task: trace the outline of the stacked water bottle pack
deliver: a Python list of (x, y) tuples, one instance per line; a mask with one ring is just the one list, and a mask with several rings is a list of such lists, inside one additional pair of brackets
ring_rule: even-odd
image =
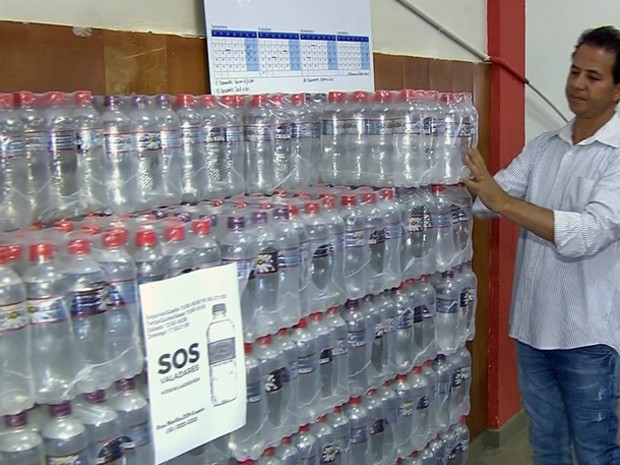
[(163, 206), (256, 192), (270, 194), (277, 188), (296, 189), (322, 181), (332, 185), (391, 187), (413, 187), (435, 183), (456, 183), (463, 172), (462, 158), (466, 150), (477, 143), (477, 115), (469, 93), (403, 90), (349, 93), (234, 96), (191, 95), (117, 96), (94, 97), (87, 90), (73, 93), (51, 92), (36, 95), (26, 91), (0, 95), (0, 151), (3, 175), (0, 179), (0, 230), (10, 231), (27, 226), (36, 220), (46, 221), (98, 212), (114, 213), (143, 211)]

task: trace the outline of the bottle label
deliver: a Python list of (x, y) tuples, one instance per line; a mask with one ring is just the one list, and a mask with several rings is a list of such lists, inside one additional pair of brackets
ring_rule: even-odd
[(290, 248), (278, 251), (277, 258), (277, 265), (278, 269), (291, 269), (299, 267), (300, 263), (299, 260), (300, 254), (299, 249), (295, 248)]
[[(310, 247), (311, 247), (309, 242), (304, 242), (300, 244), (300, 250), (299, 248), (300, 255), (299, 259), (302, 266), (306, 266), (308, 260), (310, 256)], [(304, 276), (306, 275), (301, 275)]]
[(86, 450), (76, 454), (65, 456), (46, 456), (46, 465), (89, 465), (89, 458)]
[(383, 418), (376, 420), (372, 425), (370, 433), (372, 435), (383, 433), (385, 429), (385, 422)]
[(222, 257), (222, 263), (223, 265), (231, 263), (236, 263), (237, 267), (237, 278), (244, 282), (248, 277), (252, 277), (253, 273), (252, 268), (253, 260), (243, 259), (238, 260)]
[(247, 403), (255, 403), (260, 401), (262, 397), (261, 386), (259, 381), (247, 384), (247, 398), (246, 396)]
[(273, 138), (273, 130), (271, 126), (267, 125), (246, 125), (245, 129), (245, 133), (246, 141), (250, 142), (267, 141), (271, 141)]
[(21, 329), (25, 327), (28, 323), (28, 316), (26, 310), (26, 305), (24, 301), (16, 303), (0, 306), (0, 334)]
[(345, 238), (345, 234), (337, 234), (334, 239), (332, 243), (336, 252), (343, 251), (345, 247), (346, 240)]
[(436, 118), (430, 117), (426, 117), (423, 121), (423, 129), (425, 135), (437, 135), (441, 130), (441, 122)]
[(400, 238), (401, 234), (402, 228), (400, 223), (396, 223), (388, 225), (387, 225), (385, 229), (384, 230), (385, 240), (395, 240)]
[(332, 348), (326, 348), (321, 351), (320, 356), (320, 365), (324, 365), (329, 363), (332, 362), (333, 357), (332, 352)]
[(201, 137), (201, 132), (200, 127), (194, 126), (187, 127), (183, 127), (181, 131), (181, 136), (184, 150), (188, 151), (192, 149), (196, 145), (200, 144), (202, 142)]
[(42, 131), (24, 131), (24, 138), (26, 146), (26, 150), (33, 152), (35, 152), (47, 150), (47, 133)]
[(150, 428), (148, 422), (145, 422), (140, 424), (131, 426), (128, 428), (128, 432), (129, 436), (124, 436), (121, 438), (123, 446), (123, 451), (131, 451), (136, 449), (147, 445), (151, 443), (151, 435)]
[(102, 145), (104, 137), (102, 129), (89, 128), (87, 129), (81, 129), (77, 131), (76, 136), (76, 140), (77, 150), (82, 153), (86, 153), (96, 147)]
[(446, 299), (438, 297), (436, 301), (437, 309), (437, 313), (457, 313), (459, 308), (457, 300), (453, 299)]
[(181, 134), (180, 130), (161, 130), (161, 139), (162, 149), (177, 149), (182, 147)]
[(446, 137), (449, 138), (455, 138), (458, 136), (460, 128), (460, 124), (456, 121), (451, 121), (449, 120), (445, 122), (444, 127), (444, 132)]
[(416, 410), (420, 411), (421, 410), (427, 409), (429, 406), (429, 400), (428, 396), (422, 396), (418, 401), (416, 406)]
[(411, 135), (415, 136), (420, 135), (424, 132), (424, 123), (422, 119), (418, 118), (413, 118), (409, 117), (401, 120), (397, 120), (398, 129), (394, 129), (399, 131), (398, 134), (402, 134)]
[(385, 229), (383, 228), (381, 229), (370, 230), (369, 233), (368, 243), (369, 245), (373, 245), (384, 244), (385, 242)]
[(348, 353), (348, 339), (338, 339), (337, 342), (336, 346), (334, 347), (332, 351), (332, 355), (335, 357), (343, 355), (347, 353)]
[(367, 442), (369, 438), (369, 430), (367, 426), (360, 427), (351, 427), (351, 444), (358, 444)]
[(63, 297), (51, 297), (53, 298), (31, 299), (27, 299), (27, 310), (31, 324), (46, 324), (64, 321), (68, 318), (68, 313), (66, 309), (66, 304)]
[(350, 248), (361, 247), (365, 245), (365, 240), (366, 230), (358, 230), (360, 231), (345, 232), (345, 244), (346, 248)]
[(106, 311), (107, 291), (105, 283), (93, 284), (93, 288), (77, 291), (73, 293), (73, 299), (70, 310), (72, 318), (83, 318), (97, 315)]
[(427, 306), (428, 305), (423, 305), (422, 308), (423, 312), (423, 316), (424, 320), (432, 319), (433, 317), (433, 312), (431, 311), (431, 307)]
[(472, 206), (469, 206), (469, 205), (462, 208), (459, 208), (459, 222), (462, 223), (469, 223), (470, 220), (473, 216)]
[(340, 451), (337, 445), (331, 443), (326, 445), (325, 445), (321, 453), (321, 458), (320, 463), (331, 463), (335, 462), (337, 458)]
[(446, 395), (450, 392), (452, 377), (451, 377), (446, 380), (440, 380), (437, 384), (437, 393), (440, 395)]
[(369, 119), (368, 122), (368, 134), (377, 136), (392, 135), (393, 133), (393, 126), (389, 120), (381, 119)]
[(290, 140), (292, 132), (292, 127), (291, 123), (287, 122), (276, 123), (275, 130), (275, 140)]
[(123, 444), (121, 437), (115, 439), (106, 443), (100, 444), (101, 447), (98, 452), (96, 458), (95, 465), (106, 465), (122, 459), (123, 455), (124, 455)]
[(471, 296), (470, 298), (471, 293), (469, 288), (465, 286), (462, 290), (459, 297), (459, 305), (461, 309), (466, 309), (469, 305), (471, 301)]
[(474, 131), (473, 130), (473, 125), (470, 118), (468, 117), (464, 117), (461, 122), (460, 129), (458, 136), (460, 137), (469, 138), (471, 137)]
[(323, 120), (322, 123), (322, 134), (325, 136), (332, 136), (337, 134), (336, 131), (336, 125), (335, 125), (333, 120), (329, 119), (330, 120)]
[(161, 134), (160, 132), (149, 132), (141, 131), (136, 133), (137, 145), (137, 150), (141, 152), (145, 151), (154, 150), (161, 150), (162, 147)]
[(395, 331), (396, 329), (396, 319), (393, 317), (388, 317), (383, 320), (383, 323), (384, 333), (390, 333)]
[(302, 356), (298, 357), (298, 373), (300, 376), (309, 374), (314, 372), (317, 367), (315, 359), (315, 354), (311, 354), (307, 356)]
[(294, 360), (283, 369), (281, 378), (283, 383), (287, 383), (298, 378), (299, 371), (298, 368), (298, 361), (296, 357)]
[(283, 372), (287, 369), (283, 368), (275, 370), (270, 373), (266, 376), (265, 385), (265, 392), (269, 393), (278, 391), (282, 388), (283, 382)]
[(309, 122), (302, 122), (298, 123), (291, 123), (291, 138), (295, 139), (299, 139), (316, 138), (315, 134), (316, 128), (316, 124)]
[(414, 233), (427, 231), (433, 227), (433, 223), (431, 215), (425, 207), (418, 207), (409, 217), (409, 225), (408, 229), (409, 233)]
[(228, 126), (224, 128), (223, 127), (224, 133), (225, 142), (230, 143), (236, 143), (242, 141), (243, 130), (243, 126)]
[(454, 226), (460, 222), (461, 211), (458, 205), (452, 204), (451, 207), (451, 221)]
[(404, 417), (408, 417), (413, 415), (414, 407), (414, 406), (413, 402), (403, 402), (398, 405), (398, 415)]
[(382, 322), (375, 324), (374, 339), (374, 344), (381, 344), (383, 336), (384, 336), (384, 328)]
[(333, 248), (330, 243), (324, 243), (324, 241), (311, 241), (311, 247), (313, 251), (313, 258), (325, 258), (330, 256), (333, 252)]
[(471, 377), (471, 367), (467, 365), (465, 366), (464, 366), (459, 369), (460, 373), (460, 377), (462, 382), (470, 379)]
[(419, 305), (413, 308), (413, 320), (414, 324), (418, 324), (423, 322), (424, 316), (424, 309), (422, 305)]
[(67, 130), (55, 130), (50, 132), (49, 145), (49, 151), (53, 153), (64, 151), (76, 151), (76, 135), (75, 131)]
[(209, 343), (207, 347), (208, 347), (209, 366), (215, 366), (224, 364), (235, 359), (235, 339), (233, 337), (222, 340)]
[(447, 228), (451, 226), (451, 216), (450, 214), (442, 213), (436, 213), (435, 216), (434, 225), (438, 228)]
[(348, 331), (348, 344), (349, 348), (353, 349), (363, 347), (367, 344), (366, 338), (366, 334), (364, 330), (360, 331)]
[(127, 305), (133, 304), (137, 302), (137, 296), (138, 292), (137, 281), (131, 280), (124, 281), (113, 281), (108, 283), (108, 300), (107, 304), (109, 309), (120, 309)]
[(224, 128), (220, 127), (214, 127), (207, 125), (204, 128), (204, 138), (203, 140), (205, 144), (216, 144), (220, 143), (225, 142), (225, 132)]
[(278, 255), (277, 251), (271, 248), (269, 248), (260, 252), (257, 256), (255, 264), (255, 268), (250, 273), (250, 279), (260, 276), (269, 275), (278, 272)]
[(413, 325), (413, 313), (410, 309), (406, 309), (397, 315), (396, 322), (396, 328), (400, 330), (407, 329), (411, 329)]
[(0, 157), (5, 159), (20, 158), (24, 157), (26, 153), (26, 146), (24, 136), (21, 134), (0, 134)]
[(452, 380), (451, 384), (453, 388), (457, 388), (462, 385), (463, 380), (462, 375), (462, 368), (457, 368), (452, 375)]
[(129, 134), (115, 133), (105, 133), (104, 138), (107, 155), (113, 156), (129, 152), (136, 151), (136, 140), (133, 136)]

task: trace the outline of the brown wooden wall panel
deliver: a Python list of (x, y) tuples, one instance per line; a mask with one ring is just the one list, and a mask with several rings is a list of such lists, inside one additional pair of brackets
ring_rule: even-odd
[[(206, 41), (202, 39), (153, 34), (94, 30), (88, 37), (78, 37), (70, 27), (0, 22), (0, 57), (4, 66), (0, 76), (0, 92), (28, 89), (38, 92), (50, 90), (74, 91), (80, 89), (88, 89), (99, 94), (127, 94), (136, 93), (151, 94), (163, 92), (175, 94), (183, 92), (202, 94), (209, 91), (206, 49)], [(375, 85), (377, 89), (397, 90), (402, 88), (435, 89), (442, 91), (472, 91), (480, 116), (480, 150), (488, 161), (489, 131), (490, 65), (415, 57), (387, 55), (374, 53)], [(489, 222), (476, 221), (474, 229), (474, 268), (479, 280), (478, 293), (477, 338), (470, 346), (473, 356), (472, 412), (468, 421), (473, 438), (486, 429), (488, 405), (487, 379), (488, 357), (489, 271), (490, 228)]]

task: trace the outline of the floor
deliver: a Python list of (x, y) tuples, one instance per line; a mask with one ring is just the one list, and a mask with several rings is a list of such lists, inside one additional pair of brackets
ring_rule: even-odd
[(471, 456), (468, 465), (532, 465), (532, 459), (527, 437), (527, 431), (523, 430), (516, 435), (511, 441), (500, 448), (496, 449), (486, 449), (481, 456)]

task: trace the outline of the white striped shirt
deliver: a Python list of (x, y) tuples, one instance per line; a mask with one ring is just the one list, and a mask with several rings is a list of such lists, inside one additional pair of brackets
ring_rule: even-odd
[[(546, 241), (521, 228), (517, 251), (510, 323), (510, 336), (537, 349), (568, 349), (603, 343), (620, 351), (620, 117), (617, 113), (595, 135), (574, 145), (572, 141), (572, 122), (561, 129), (543, 134), (526, 145), (520, 155), (505, 169), (498, 172), (495, 177), (499, 185), (512, 196), (524, 199), (538, 206), (554, 211), (554, 243)], [(478, 198), (473, 209), (475, 213), (488, 212)]]

